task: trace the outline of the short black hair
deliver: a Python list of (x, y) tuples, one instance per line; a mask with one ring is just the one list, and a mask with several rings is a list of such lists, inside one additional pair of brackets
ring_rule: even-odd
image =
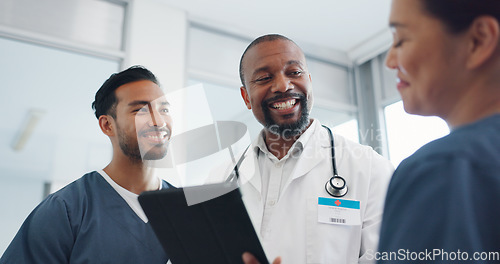
[(241, 82), (244, 87), (245, 85), (244, 80), (243, 65), (243, 61), (246, 54), (248, 50), (260, 43), (264, 42), (268, 42), (278, 40), (284, 40), (289, 41), (296, 45), (298, 48), (298, 46), (295, 42), (288, 38), (282, 35), (278, 34), (268, 34), (259, 37), (252, 41), (247, 47), (243, 53), (240, 60), (239, 69), (239, 73)]
[(153, 73), (144, 67), (140, 65), (134, 65), (123, 71), (116, 73), (112, 74), (103, 84), (96, 93), (95, 97), (95, 101), (92, 103), (92, 107), (95, 111), (95, 115), (98, 120), (101, 115), (109, 115), (116, 119), (116, 108), (117, 100), (115, 90), (119, 87), (125, 84), (137, 81), (148, 80), (155, 83), (155, 84), (159, 85), (159, 82)]
[(421, 0), (424, 11), (443, 22), (450, 33), (460, 33), (466, 30), (476, 18), (482, 15), (489, 15), (496, 18), (500, 22), (500, 0)]

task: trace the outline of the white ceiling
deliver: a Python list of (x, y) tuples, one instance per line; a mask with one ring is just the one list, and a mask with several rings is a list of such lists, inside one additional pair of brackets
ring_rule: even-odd
[(322, 56), (330, 54), (333, 60), (338, 60), (343, 55), (351, 61), (356, 62), (373, 53), (379, 53), (390, 45), (391, 37), (387, 24), (391, 0), (314, 0), (310, 1), (284, 0), (256, 0), (252, 1), (232, 0), (160, 0), (172, 7), (186, 11), (190, 20), (200, 24), (250, 39), (269, 33), (280, 33), (293, 39), (307, 51), (314, 53), (319, 51)]

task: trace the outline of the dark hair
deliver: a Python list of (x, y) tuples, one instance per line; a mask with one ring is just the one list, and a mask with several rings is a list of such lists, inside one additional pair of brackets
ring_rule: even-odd
[(460, 33), (467, 29), (478, 16), (485, 15), (489, 15), (495, 17), (500, 22), (500, 0), (422, 0), (424, 10), (433, 16), (441, 20), (446, 26), (451, 33)]
[(98, 119), (102, 115), (110, 115), (114, 118), (116, 118), (116, 108), (117, 100), (115, 90), (119, 87), (125, 84), (137, 81), (148, 80), (158, 85), (160, 84), (157, 79), (152, 72), (140, 65), (136, 65), (117, 73), (112, 74), (103, 84), (97, 92), (95, 96), (95, 101), (92, 103), (92, 107), (95, 111), (95, 115)]
[(276, 34), (268, 34), (259, 37), (252, 41), (247, 47), (243, 53), (240, 60), (239, 69), (239, 73), (241, 82), (243, 86), (245, 85), (244, 81), (243, 66), (243, 60), (248, 50), (260, 43), (264, 42), (268, 42), (278, 40), (284, 40), (289, 41), (293, 43), (297, 46), (298, 46), (295, 42), (288, 38), (282, 35)]

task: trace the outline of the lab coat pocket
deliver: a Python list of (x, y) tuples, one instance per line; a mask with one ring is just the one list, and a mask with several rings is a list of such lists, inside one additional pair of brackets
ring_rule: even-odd
[(307, 200), (306, 239), (306, 256), (308, 264), (317, 264), (321, 263), (325, 264), (333, 263), (337, 264), (348, 263), (357, 263), (360, 245), (360, 227), (351, 225), (329, 224), (319, 222), (318, 215), (318, 197), (312, 197)]

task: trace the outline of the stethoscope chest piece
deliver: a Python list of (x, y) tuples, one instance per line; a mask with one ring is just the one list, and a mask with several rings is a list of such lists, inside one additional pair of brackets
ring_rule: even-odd
[(345, 196), (348, 191), (348, 190), (345, 179), (337, 175), (335, 175), (325, 184), (325, 188), (327, 192), (331, 195), (335, 197), (341, 197)]

